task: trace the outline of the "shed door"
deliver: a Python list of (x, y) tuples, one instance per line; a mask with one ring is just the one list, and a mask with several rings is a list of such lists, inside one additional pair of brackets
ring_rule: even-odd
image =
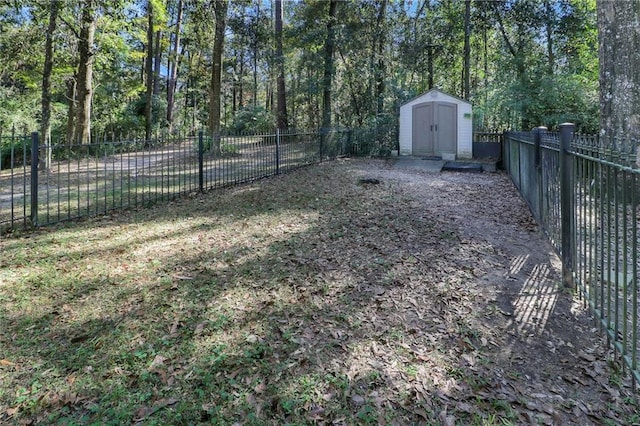
[(413, 106), (412, 114), (412, 143), (413, 155), (432, 156), (440, 156), (444, 153), (457, 153), (457, 104), (446, 102), (427, 102)]
[(421, 155), (430, 156), (434, 155), (433, 112), (433, 103), (423, 103), (413, 107), (412, 116), (412, 124), (413, 128), (412, 133), (412, 141), (413, 155)]
[(438, 155), (445, 153), (456, 153), (457, 131), (457, 104), (441, 102), (436, 104), (435, 109), (436, 118), (434, 119), (436, 136), (436, 151)]

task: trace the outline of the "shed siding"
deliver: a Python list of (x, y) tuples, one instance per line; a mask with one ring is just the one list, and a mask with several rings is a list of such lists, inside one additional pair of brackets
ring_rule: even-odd
[(399, 155), (412, 155), (412, 109), (414, 105), (430, 101), (445, 102), (451, 102), (457, 104), (457, 150), (456, 154), (458, 158), (472, 158), (472, 107), (470, 103), (436, 90), (432, 90), (417, 97), (401, 106), (400, 111), (399, 146), (400, 150)]
[(472, 158), (472, 141), (473, 137), (472, 120), (472, 106), (465, 102), (460, 102), (458, 105), (458, 142), (457, 155), (461, 158)]

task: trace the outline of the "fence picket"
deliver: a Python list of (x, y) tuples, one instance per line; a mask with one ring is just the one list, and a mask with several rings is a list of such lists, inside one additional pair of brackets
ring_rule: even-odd
[[(564, 284), (577, 289), (581, 298), (598, 320), (610, 344), (619, 353), (623, 368), (628, 368), (634, 384), (640, 383), (640, 370), (638, 305), (640, 297), (638, 290), (638, 198), (640, 169), (635, 166), (636, 157), (633, 144), (616, 141), (604, 141), (595, 136), (574, 135), (574, 125), (568, 123), (560, 126), (560, 134), (540, 132), (539, 159), (535, 181), (526, 178), (523, 168), (538, 161), (538, 151), (529, 159), (527, 147), (531, 138), (522, 132), (506, 132), (504, 136), (504, 162), (507, 172), (529, 206), (562, 259)], [(534, 145), (538, 150), (538, 144), (534, 133)], [(531, 190), (536, 184), (540, 186), (537, 191)]]
[[(119, 141), (107, 142), (95, 134), (93, 144), (75, 144), (60, 140), (55, 144), (41, 147), (51, 151), (52, 161), (45, 170), (38, 173), (38, 149), (32, 144), (38, 133), (32, 134), (32, 143), (12, 133), (8, 146), (10, 154), (8, 171), (5, 159), (1, 160), (0, 183), (0, 233), (21, 226), (40, 226), (91, 215), (105, 214), (113, 210), (150, 204), (174, 198), (182, 194), (228, 186), (286, 172), (299, 167), (350, 154), (344, 151), (349, 145), (340, 142), (351, 137), (352, 129), (324, 129), (312, 132), (280, 129), (271, 133), (217, 135), (222, 145), (223, 153), (213, 153), (215, 139), (197, 132), (188, 137), (172, 136), (158, 133), (156, 141), (130, 135), (126, 140), (121, 134), (112, 133)], [(389, 128), (386, 133), (379, 132), (379, 139), (375, 139), (376, 133), (365, 129), (356, 130), (364, 133), (370, 138), (360, 155), (387, 154), (396, 148), (394, 139), (395, 129)], [(19, 145), (22, 143), (22, 165), (16, 164), (19, 160)], [(0, 138), (0, 154), (4, 153), (5, 145)]]

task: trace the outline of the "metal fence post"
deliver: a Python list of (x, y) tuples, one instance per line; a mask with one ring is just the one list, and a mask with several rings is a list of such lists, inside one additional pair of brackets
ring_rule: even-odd
[(504, 170), (511, 176), (510, 163), (509, 146), (510, 142), (509, 135), (507, 131), (503, 131), (501, 141), (502, 160), (503, 164), (502, 165)]
[(39, 157), (38, 153), (39, 149), (39, 136), (37, 132), (33, 132), (31, 136), (31, 176), (31, 205), (30, 218), (33, 226), (38, 226), (38, 167)]
[(276, 130), (276, 148), (275, 152), (276, 168), (276, 175), (280, 174), (280, 130), (278, 127)]
[(539, 169), (541, 164), (541, 144), (542, 134), (546, 132), (547, 128), (543, 126), (540, 126), (533, 129), (534, 142), (535, 146), (535, 156), (534, 154), (535, 167)]
[(570, 147), (573, 137), (575, 126), (573, 123), (564, 123), (560, 125), (560, 149), (559, 156), (561, 204), (561, 227), (562, 243), (561, 247), (562, 263), (562, 276), (564, 287), (575, 288), (573, 275), (574, 261), (574, 251), (573, 242), (575, 230), (575, 223), (573, 199), (573, 189), (572, 179), (573, 175), (572, 158), (570, 152)]
[(204, 188), (204, 174), (203, 170), (204, 152), (204, 147), (203, 132), (204, 131), (200, 130), (198, 136), (198, 168), (199, 190), (202, 192)]

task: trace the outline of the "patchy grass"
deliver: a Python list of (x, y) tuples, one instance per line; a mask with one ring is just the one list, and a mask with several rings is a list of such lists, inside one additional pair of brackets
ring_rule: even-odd
[[(580, 402), (564, 397), (537, 406), (527, 391), (532, 378), (513, 364), (524, 354), (504, 357), (504, 348), (522, 350), (525, 344), (509, 334), (508, 316), (498, 304), (497, 289), (482, 280), (497, 268), (508, 266), (509, 258), (488, 239), (466, 236), (455, 218), (416, 196), (415, 182), (404, 183), (405, 175), (391, 173), (384, 162), (343, 161), (306, 168), (291, 174), (162, 205), (11, 236), (0, 243), (0, 423), (115, 424), (310, 424), (513, 424), (580, 419)], [(485, 174), (472, 189), (488, 196), (497, 190), (520, 210), (501, 216), (517, 232), (526, 233), (527, 213), (502, 176)], [(634, 412), (635, 398), (622, 401), (620, 395), (599, 412), (588, 406), (599, 419), (628, 420)], [(419, 174), (421, 189), (441, 194), (447, 181)], [(358, 178), (380, 170), (381, 185), (358, 185)], [(580, 395), (580, 377), (566, 392)], [(462, 191), (454, 199), (463, 206), (466, 194)], [(460, 188), (467, 177), (449, 183)]]

